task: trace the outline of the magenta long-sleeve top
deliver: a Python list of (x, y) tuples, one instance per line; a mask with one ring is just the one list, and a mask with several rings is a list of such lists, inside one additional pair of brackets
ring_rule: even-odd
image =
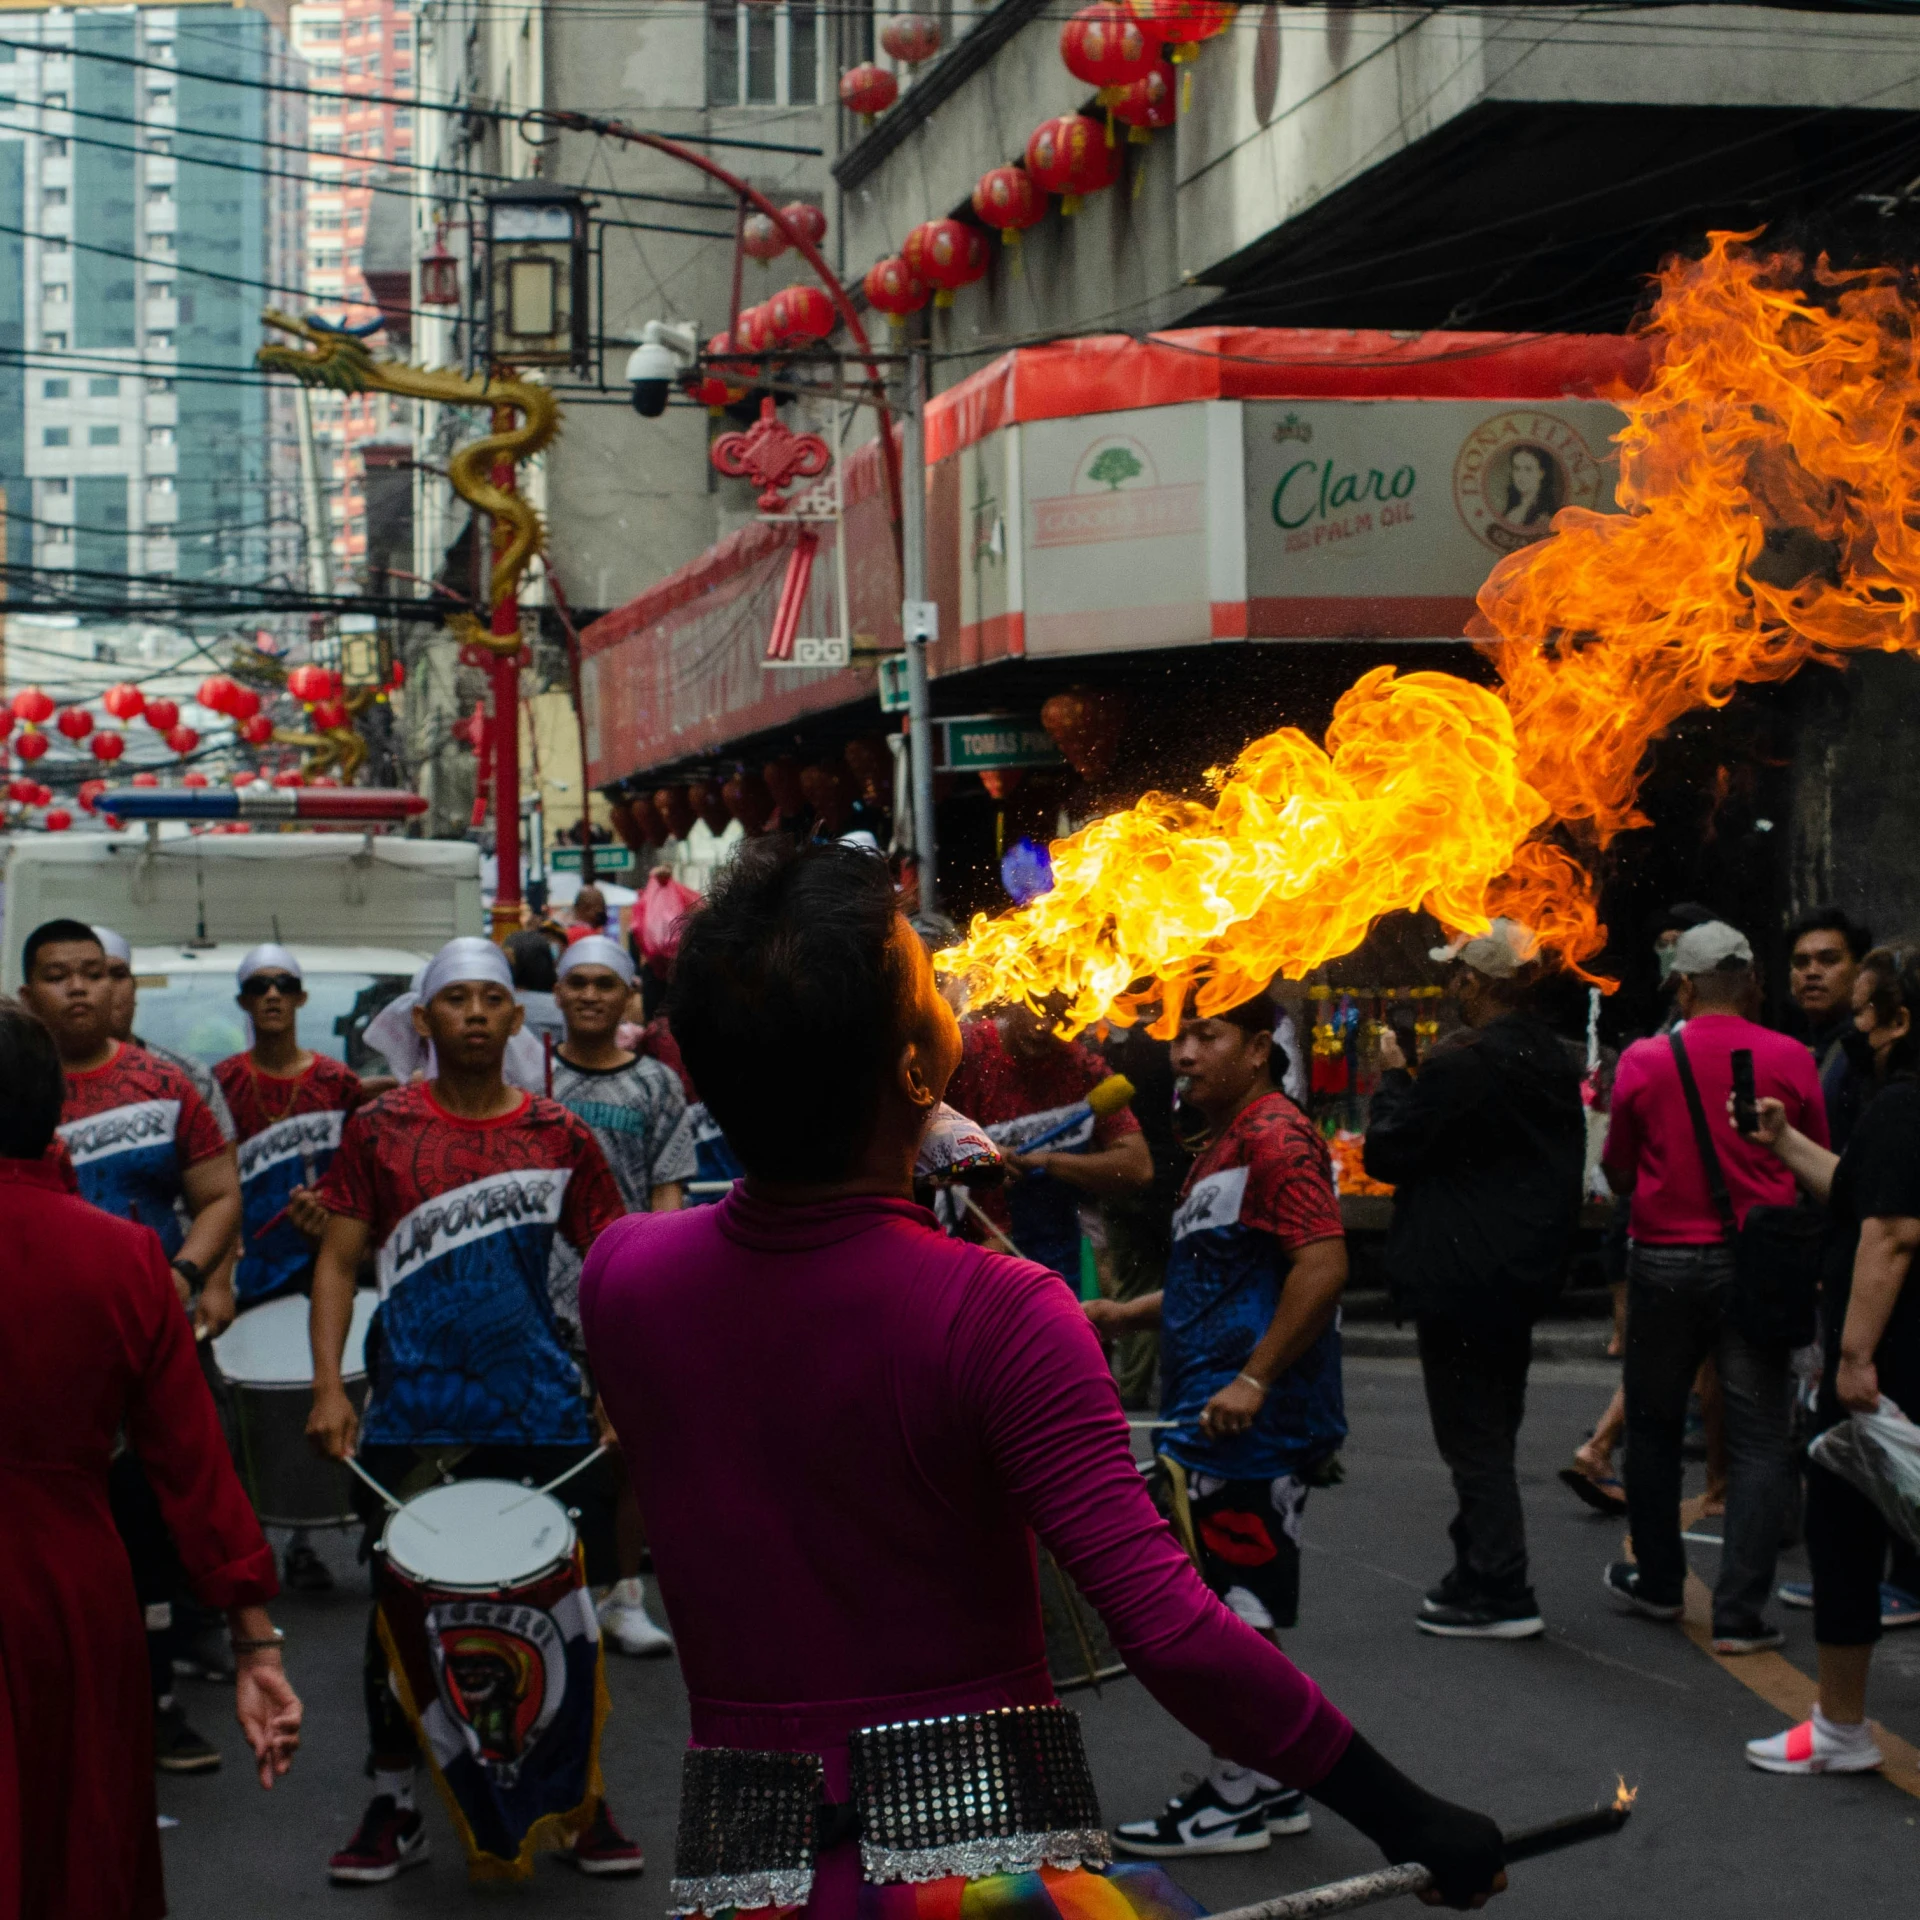
[[(1351, 1728), (1313, 1681), (1208, 1591), (1145, 1491), (1113, 1380), (1077, 1301), (1052, 1271), (944, 1237), (927, 1211), (904, 1201), (868, 1197), (800, 1208), (764, 1204), (738, 1188), (718, 1206), (628, 1217), (601, 1235), (584, 1268), (580, 1307), (592, 1368), (634, 1481), (689, 1692), (695, 1743), (822, 1752), (830, 1794), (844, 1795), (847, 1734), (875, 1722), (1049, 1701), (1032, 1535), (1041, 1537), (1099, 1612), (1130, 1669), (1169, 1712), (1218, 1751), (1297, 1786), (1317, 1783), (1343, 1752)], [(813, 1914), (850, 1913), (855, 1867), (850, 1847), (822, 1862)]]

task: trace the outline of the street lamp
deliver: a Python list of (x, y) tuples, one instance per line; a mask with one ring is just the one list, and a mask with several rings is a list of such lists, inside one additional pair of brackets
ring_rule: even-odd
[(487, 334), (490, 359), (497, 365), (588, 368), (592, 358), (588, 264), (587, 203), (580, 193), (531, 180), (487, 196), (488, 278)]

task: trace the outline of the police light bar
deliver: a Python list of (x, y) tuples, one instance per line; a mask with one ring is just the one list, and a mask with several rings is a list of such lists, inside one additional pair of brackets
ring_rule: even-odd
[(297, 822), (395, 822), (427, 812), (426, 797), (403, 789), (357, 788), (297, 788), (257, 785), (239, 789), (133, 788), (110, 790), (99, 795), (95, 803), (97, 812), (126, 820), (236, 821), (283, 824)]

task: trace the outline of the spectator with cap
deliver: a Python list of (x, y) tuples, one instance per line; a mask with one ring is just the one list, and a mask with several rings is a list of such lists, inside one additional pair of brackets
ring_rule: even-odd
[(1386, 1035), (1363, 1156), (1368, 1173), (1395, 1186), (1394, 1216), (1385, 1251), (1389, 1283), (1398, 1312), (1415, 1320), (1431, 1425), (1457, 1494), (1453, 1566), (1424, 1599), (1415, 1625), (1442, 1637), (1526, 1638), (1545, 1631), (1530, 1583), (1515, 1451), (1524, 1410), (1533, 1323), (1561, 1284), (1577, 1226), (1586, 1153), (1579, 1067), (1566, 1044), (1527, 1007), (1537, 942), (1527, 928), (1496, 918), (1487, 932), (1432, 952), (1450, 969), (1446, 985), (1466, 1026), (1437, 1045), (1415, 1074), (1392, 1033)]
[(1758, 992), (1750, 943), (1735, 927), (1715, 920), (1683, 932), (1673, 951), (1683, 1029), (1636, 1043), (1624, 1053), (1616, 1078), (1603, 1166), (1612, 1189), (1631, 1196), (1626, 1359), (1626, 1487), (1636, 1561), (1610, 1564), (1605, 1582), (1619, 1605), (1654, 1618), (1677, 1621), (1683, 1610), (1687, 1566), (1681, 1536), (1682, 1444), (1688, 1392), (1704, 1359), (1715, 1358), (1724, 1396), (1729, 1472), (1721, 1564), (1713, 1598), (1713, 1646), (1721, 1654), (1744, 1654), (1777, 1646), (1783, 1636), (1765, 1618), (1789, 1492), (1788, 1355), (1748, 1339), (1730, 1314), (1735, 1254), (1722, 1220), (1682, 1072), (1691, 1073), (1737, 1226), (1755, 1205), (1793, 1205), (1794, 1177), (1764, 1146), (1734, 1134), (1725, 1122), (1735, 1050), (1751, 1051), (1758, 1095), (1780, 1102), (1789, 1124), (1824, 1146), (1828, 1132), (1819, 1082), (1806, 1047), (1747, 1018)]

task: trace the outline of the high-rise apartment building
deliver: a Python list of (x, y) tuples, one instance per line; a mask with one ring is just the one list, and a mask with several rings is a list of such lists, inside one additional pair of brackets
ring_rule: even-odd
[[(331, 316), (342, 310), (353, 323), (373, 317), (379, 300), (364, 278), (364, 251), (376, 188), (405, 193), (413, 144), (412, 110), (395, 101), (411, 97), (415, 72), (414, 13), (390, 0), (305, 0), (290, 10), (294, 43), (316, 95), (309, 99), (304, 281), (312, 308)], [(410, 403), (383, 394), (344, 396), (316, 391), (311, 400), (323, 495), (332, 517), (330, 536), (336, 587), (349, 587), (367, 560), (366, 473), (368, 448), (411, 441)]]

